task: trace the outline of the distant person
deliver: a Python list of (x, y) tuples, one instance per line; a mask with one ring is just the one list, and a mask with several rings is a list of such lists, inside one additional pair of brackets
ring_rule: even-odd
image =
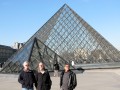
[(59, 76), (58, 72), (59, 74), (59, 64), (57, 63), (55, 64), (54, 65), (54, 76), (58, 76), (57, 77)]
[(74, 61), (71, 62), (72, 66), (76, 65), (75, 64)]
[(60, 86), (61, 90), (71, 90), (75, 89), (75, 88), (77, 85), (76, 74), (70, 70), (70, 68), (69, 64), (65, 64), (64, 69), (65, 70), (61, 72), (60, 79)]
[(35, 83), (36, 86), (36, 81), (34, 73), (31, 69), (30, 71), (29, 64), (29, 62), (25, 61), (23, 64), (23, 68), (24, 67), (22, 71), (19, 76), (18, 81), (18, 82), (22, 84), (22, 90), (34, 90), (34, 88), (33, 84)]
[(51, 88), (52, 83), (48, 70), (46, 69), (45, 68), (44, 64), (41, 62), (40, 61), (38, 68), (38, 73), (36, 74), (37, 86), (37, 90), (50, 90)]
[(0, 63), (0, 68), (2, 68), (2, 63)]
[(0, 68), (2, 68), (4, 63), (3, 61), (1, 64), (0, 62)]

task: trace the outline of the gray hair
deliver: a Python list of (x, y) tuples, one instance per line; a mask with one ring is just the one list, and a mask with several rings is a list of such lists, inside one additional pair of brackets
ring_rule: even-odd
[(23, 63), (23, 67), (25, 64), (29, 64), (29, 62), (28, 61), (24, 61)]

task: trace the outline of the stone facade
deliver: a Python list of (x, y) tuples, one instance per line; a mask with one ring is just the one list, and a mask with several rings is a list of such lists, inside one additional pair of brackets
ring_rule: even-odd
[(6, 62), (6, 61), (10, 56), (11, 58), (11, 54), (12, 56), (16, 51), (16, 49), (14, 49), (8, 46), (2, 45), (0, 45), (0, 64), (4, 64), (2, 63)]

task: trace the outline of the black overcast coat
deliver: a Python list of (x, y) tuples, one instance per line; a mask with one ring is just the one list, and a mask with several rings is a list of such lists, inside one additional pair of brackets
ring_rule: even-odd
[(36, 81), (34, 73), (32, 70), (27, 71), (29, 72), (22, 71), (19, 76), (18, 78), (18, 82), (22, 84), (22, 88), (26, 88), (29, 89), (33, 88), (33, 84), (35, 83), (36, 85)]
[(37, 86), (37, 90), (50, 90), (51, 88), (52, 82), (50, 78), (49, 72), (46, 70), (45, 70), (44, 74), (40, 73), (40, 72), (36, 74)]

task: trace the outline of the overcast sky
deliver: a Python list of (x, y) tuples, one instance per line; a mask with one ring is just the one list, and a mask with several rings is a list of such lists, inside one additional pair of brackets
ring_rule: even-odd
[(11, 46), (15, 43), (13, 42), (25, 42), (50, 18), (66, 3), (69, 6), (77, 13), (95, 29), (106, 39), (114, 46), (118, 49), (120, 50), (120, 0), (0, 0), (0, 44), (4, 45)]

